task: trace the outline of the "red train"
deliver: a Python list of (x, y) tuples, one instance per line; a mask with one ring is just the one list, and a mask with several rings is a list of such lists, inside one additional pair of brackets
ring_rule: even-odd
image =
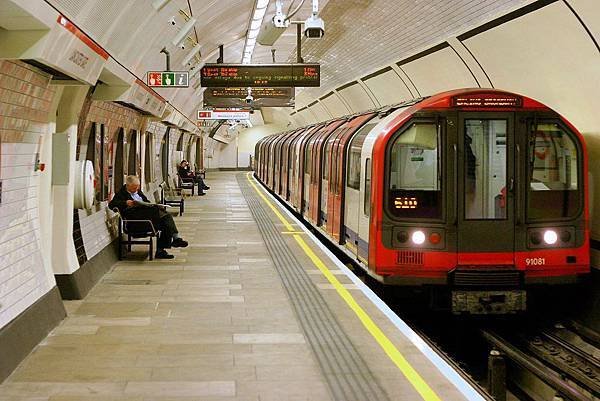
[(446, 290), (454, 312), (487, 313), (505, 313), (526, 309), (526, 290), (534, 286), (573, 283), (589, 271), (588, 160), (583, 137), (568, 121), (546, 106), (530, 98), (498, 90), (465, 89), (452, 91), (322, 123), (263, 138), (256, 146), (255, 176), (310, 224), (356, 260), (369, 276), (385, 284)]

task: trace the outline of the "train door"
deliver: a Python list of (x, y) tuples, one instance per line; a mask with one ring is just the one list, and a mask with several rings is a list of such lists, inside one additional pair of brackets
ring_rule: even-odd
[(364, 115), (355, 117), (345, 125), (345, 129), (341, 131), (334, 145), (335, 165), (330, 186), (331, 186), (330, 197), (328, 212), (331, 216), (329, 220), (331, 225), (328, 229), (332, 236), (342, 244), (346, 241), (343, 235), (344, 203), (345, 199), (344, 194), (346, 171), (346, 162), (348, 145), (355, 132), (368, 121), (372, 118), (374, 114), (370, 113)]
[[(493, 265), (514, 265), (515, 233), (515, 194), (517, 186), (515, 182), (515, 153), (519, 153), (519, 144), (515, 146), (514, 113), (459, 113), (457, 138), (458, 152), (453, 155), (458, 174), (455, 178), (455, 182), (458, 204), (456, 219), (458, 227), (457, 236), (458, 265), (469, 266), (492, 263), (489, 253), (494, 253)], [(413, 158), (419, 158), (418, 152), (410, 155)]]
[(300, 198), (300, 214), (304, 215), (310, 208), (309, 201), (309, 196), (313, 171), (312, 152), (313, 139), (318, 135), (322, 126), (319, 126), (312, 130), (310, 134), (305, 137), (302, 142), (302, 160), (303, 158), (302, 190)]
[(275, 164), (274, 166), (275, 170), (274, 177), (273, 192), (278, 193), (280, 189), (281, 175), (281, 148), (282, 142), (285, 137), (281, 134), (277, 139), (274, 148), (275, 156), (274, 154), (275, 160)]

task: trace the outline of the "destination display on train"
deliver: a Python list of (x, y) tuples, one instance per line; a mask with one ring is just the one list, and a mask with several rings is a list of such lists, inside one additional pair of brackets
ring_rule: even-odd
[(233, 64), (207, 64), (202, 67), (201, 72), (201, 85), (204, 87), (316, 87), (320, 86), (320, 64), (267, 64), (255, 65)]
[(522, 107), (522, 98), (517, 96), (513, 96), (502, 94), (467, 94), (453, 97), (452, 101), (454, 107), (476, 107), (507, 108)]
[(398, 209), (416, 209), (418, 206), (418, 199), (415, 197), (396, 197), (394, 201), (395, 208)]

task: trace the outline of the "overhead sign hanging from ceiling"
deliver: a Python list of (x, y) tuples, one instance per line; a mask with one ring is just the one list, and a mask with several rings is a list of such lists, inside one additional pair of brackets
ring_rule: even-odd
[(219, 108), (232, 107), (245, 107), (252, 106), (253, 108), (270, 107), (294, 107), (295, 103), (295, 88), (285, 87), (279, 88), (253, 88), (249, 96), (247, 88), (207, 88), (203, 94), (204, 107), (215, 107)]
[(257, 65), (235, 64), (207, 64), (202, 67), (201, 72), (201, 86), (206, 87), (316, 87), (320, 86), (320, 64), (311, 64), (303, 63), (301, 64), (265, 64)]
[(250, 111), (230, 110), (198, 110), (198, 120), (248, 120), (250, 117)]
[(189, 87), (189, 71), (151, 71), (147, 73), (147, 85), (150, 87), (173, 88), (185, 88)]

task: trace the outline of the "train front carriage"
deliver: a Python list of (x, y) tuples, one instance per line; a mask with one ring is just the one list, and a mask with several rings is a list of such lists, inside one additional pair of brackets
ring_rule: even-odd
[(369, 267), (384, 282), (396, 284), (435, 284), (452, 286), (452, 308), (458, 312), (506, 312), (526, 309), (526, 286), (533, 284), (558, 284), (575, 282), (580, 274), (589, 273), (589, 243), (587, 199), (587, 155), (581, 135), (561, 116), (534, 100), (501, 91), (473, 91), (450, 92), (429, 98), (412, 107), (394, 119), (377, 139), (373, 148), (373, 200), (369, 254)]

